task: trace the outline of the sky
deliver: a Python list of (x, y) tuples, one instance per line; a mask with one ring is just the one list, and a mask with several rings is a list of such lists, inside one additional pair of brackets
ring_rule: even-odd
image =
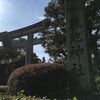
[[(10, 31), (24, 27), (28, 26), (29, 25), (33, 24), (42, 20), (43, 18), (44, 20), (44, 16), (45, 12), (44, 9), (48, 4), (51, 1), (49, 0), (0, 0), (0, 32), (6, 31)], [(43, 47), (40, 46), (42, 45), (37, 45), (35, 46), (34, 47), (34, 51), (37, 55), (38, 57), (42, 59), (42, 57), (46, 57), (46, 59), (50, 59), (49, 58), (48, 54), (45, 54), (44, 51)]]

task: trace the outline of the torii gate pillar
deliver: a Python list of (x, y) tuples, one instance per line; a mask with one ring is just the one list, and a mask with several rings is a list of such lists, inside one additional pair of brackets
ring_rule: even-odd
[(71, 74), (75, 77), (77, 82), (76, 86), (73, 86), (77, 88), (76, 89), (75, 91), (79, 91), (78, 93), (82, 92), (82, 93), (86, 92), (91, 93), (93, 92), (93, 86), (94, 84), (91, 67), (89, 64), (89, 59), (87, 45), (87, 35), (85, 19), (84, 12), (84, 0), (67, 0), (66, 5), (66, 29), (67, 33), (66, 31), (67, 51), (68, 49), (67, 53), (68, 53), (67, 59), (68, 69)]
[(33, 51), (33, 33), (29, 33), (27, 39), (27, 44), (26, 57), (25, 65), (30, 64), (32, 64)]

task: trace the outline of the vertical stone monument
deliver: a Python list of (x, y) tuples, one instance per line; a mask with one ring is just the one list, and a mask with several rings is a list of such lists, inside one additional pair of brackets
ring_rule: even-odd
[(67, 36), (66, 40), (67, 38), (67, 42), (68, 58), (67, 56), (68, 69), (71, 73), (76, 79), (77, 83), (75, 87), (77, 88), (75, 89), (81, 92), (92, 92), (93, 90), (93, 84), (91, 67), (89, 65), (89, 59), (87, 45), (87, 33), (85, 19), (84, 6), (85, 8), (84, 0), (67, 0), (66, 5), (67, 3), (66, 12), (66, 23), (67, 21), (66, 27), (67, 35), (65, 36)]

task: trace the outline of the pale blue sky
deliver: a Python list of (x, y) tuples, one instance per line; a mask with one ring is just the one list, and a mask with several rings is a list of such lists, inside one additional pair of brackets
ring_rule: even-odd
[[(43, 19), (44, 17), (44, 6), (45, 8), (50, 0), (0, 0), (0, 32), (7, 31), (9, 31), (21, 28), (35, 23)], [(47, 57), (45, 58), (48, 59), (48, 55), (44, 53), (44, 51), (42, 47), (39, 46), (41, 45), (36, 45), (38, 46), (34, 46), (34, 52), (36, 52), (39, 58), (42, 58), (43, 56)]]

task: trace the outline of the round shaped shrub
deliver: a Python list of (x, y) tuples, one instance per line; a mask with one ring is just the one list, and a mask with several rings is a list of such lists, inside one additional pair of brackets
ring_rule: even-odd
[(16, 95), (20, 90), (24, 90), (25, 91), (25, 95), (38, 96), (47, 96), (49, 97), (62, 95), (66, 90), (67, 85), (68, 81), (68, 74), (65, 67), (63, 65), (59, 64), (47, 64), (41, 63), (43, 64), (32, 64), (21, 67), (12, 72), (12, 73), (9, 78), (8, 83), (8, 85), (7, 94), (12, 95)]

